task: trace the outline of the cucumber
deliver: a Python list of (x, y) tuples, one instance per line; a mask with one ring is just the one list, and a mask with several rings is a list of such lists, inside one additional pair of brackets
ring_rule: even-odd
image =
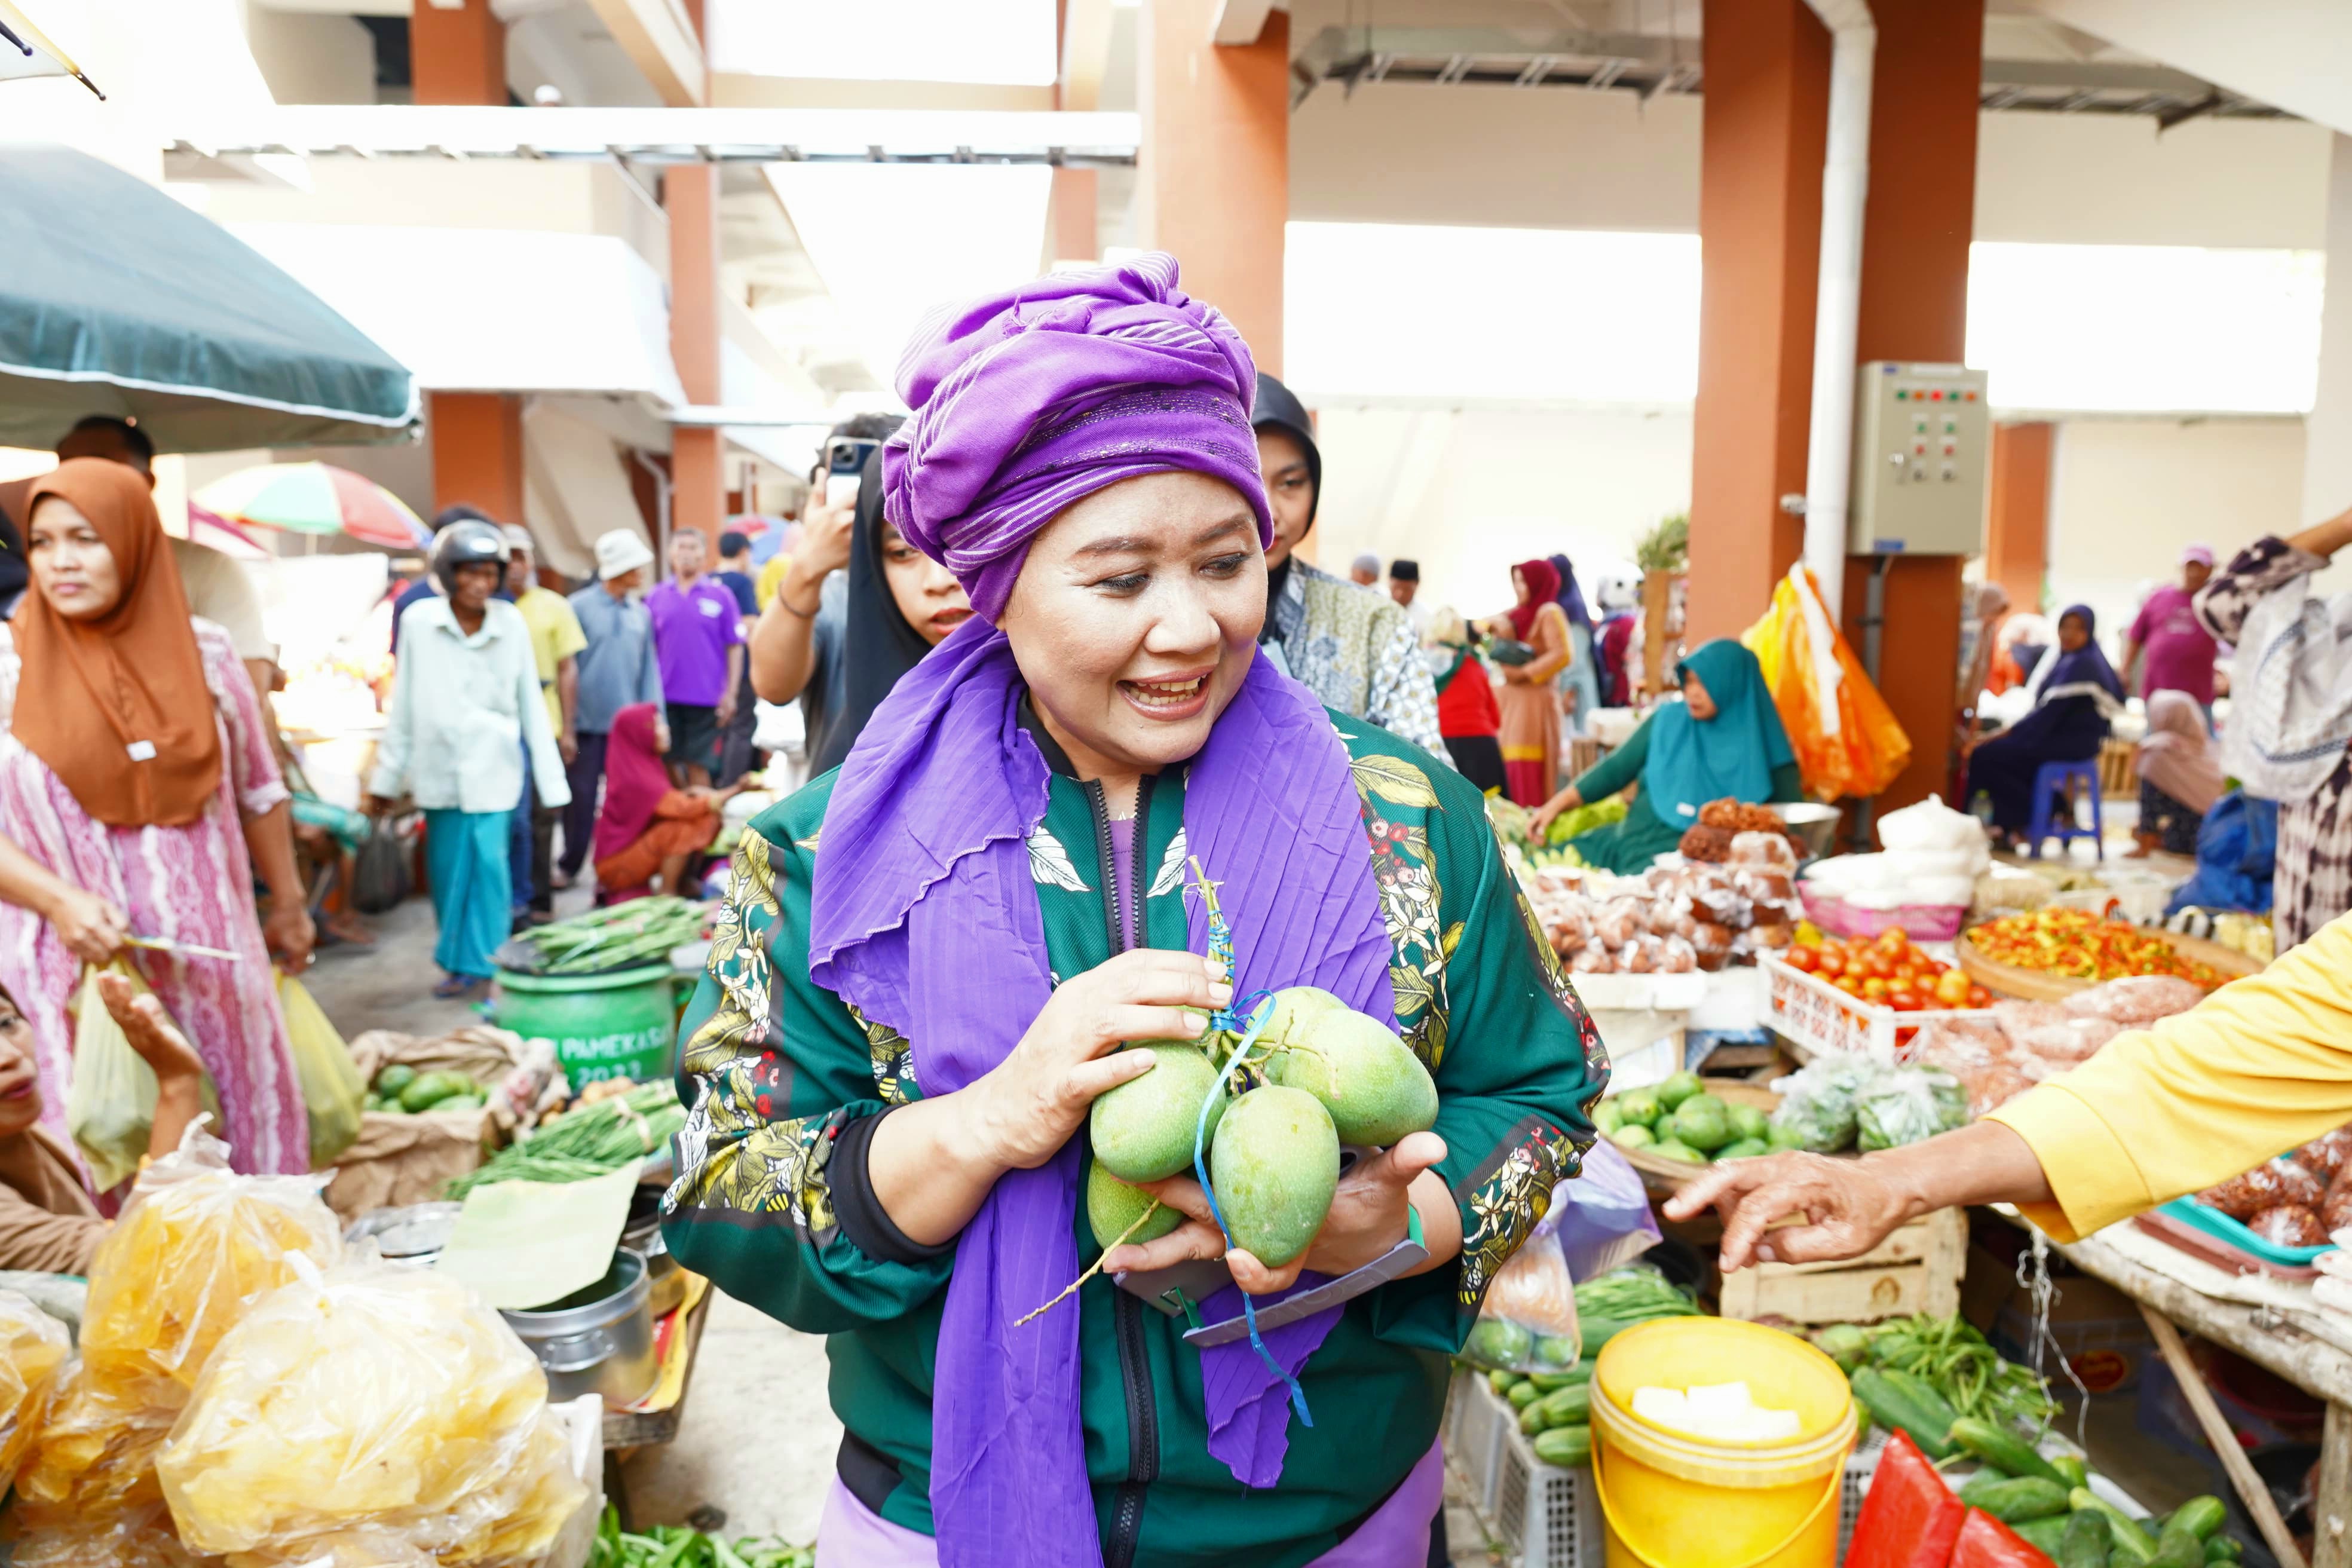
[(1930, 1387), (1911, 1375), (1872, 1366), (1858, 1367), (1851, 1379), (1853, 1394), (1870, 1413), (1874, 1423), (1889, 1431), (1903, 1430), (1929, 1459), (1941, 1461), (1958, 1452), (1948, 1434), (1956, 1417), (1949, 1405)]
[(1523, 1379), (1512, 1384), (1506, 1394), (1506, 1397), (1515, 1410), (1524, 1411), (1542, 1398), (1542, 1391), (1536, 1386), (1532, 1380)]
[[(2032, 1476), (1988, 1480), (1979, 1475), (1963, 1487), (1958, 1495), (1961, 1502), (1979, 1509), (2005, 1524), (2062, 1516), (2069, 1511), (2069, 1490), (2055, 1481)], [(2175, 1568), (2195, 1568), (2195, 1564), (2180, 1564)]]
[(2074, 1515), (2021, 1521), (2010, 1527), (2014, 1533), (2054, 1563), (2059, 1553), (2064, 1531)]
[(2242, 1558), (2243, 1548), (2235, 1538), (2222, 1533), (2217, 1533), (2204, 1542), (2204, 1557), (2207, 1563), (2235, 1563)]
[(1589, 1383), (1591, 1379), (1591, 1365), (1587, 1363), (1563, 1372), (1534, 1373), (1531, 1379), (1537, 1388), (1547, 1394), (1563, 1388)]
[(1533, 1438), (1533, 1447), (1538, 1458), (1545, 1463), (1569, 1468), (1580, 1468), (1589, 1463), (1591, 1445), (1590, 1426), (1575, 1425), (1546, 1429)]
[(2210, 1494), (2203, 1494), (2190, 1499), (2178, 1509), (2167, 1521), (2167, 1529), (2178, 1526), (2187, 1529), (2202, 1542), (2213, 1536), (2226, 1521), (2227, 1510), (2221, 1499)]
[(2150, 1568), (2201, 1568), (2203, 1558), (2202, 1540), (2192, 1530), (2175, 1522), (2167, 1526), (2159, 1538), (2154, 1556), (2150, 1559)]
[(1496, 1369), (1487, 1373), (1486, 1377), (1490, 1388), (1496, 1394), (1507, 1397), (1513, 1385), (1521, 1381), (1521, 1375), (1507, 1370)]
[(2057, 1568), (2105, 1568), (2110, 1549), (2110, 1529), (2106, 1516), (2096, 1510), (2079, 1510), (2067, 1516), (2059, 1549), (2054, 1557)]
[(1980, 1461), (2016, 1478), (2035, 1478), (2070, 1491), (2073, 1484), (2023, 1439), (1992, 1423), (1979, 1418), (1957, 1418), (1948, 1428), (1951, 1440)]
[(1543, 1401), (1539, 1400), (1522, 1408), (1519, 1413), (1518, 1426), (1522, 1435), (1531, 1438), (1547, 1429), (1549, 1424), (1544, 1419)]
[(1552, 1427), (1583, 1425), (1589, 1423), (1591, 1394), (1591, 1384), (1587, 1383), (1570, 1386), (1544, 1395), (1536, 1407), (1542, 1412), (1544, 1427)]
[(2086, 1465), (2081, 1457), (2071, 1455), (2063, 1455), (2050, 1458), (2048, 1462), (2070, 1488), (2088, 1486), (2088, 1475)]
[(2074, 1511), (2095, 1510), (2105, 1517), (2111, 1538), (2112, 1555), (2120, 1557), (2132, 1568), (2146, 1568), (2155, 1555), (2156, 1542), (2148, 1537), (2138, 1522), (2097, 1497), (2085, 1488), (2076, 1488), (2070, 1492), (2070, 1503)]

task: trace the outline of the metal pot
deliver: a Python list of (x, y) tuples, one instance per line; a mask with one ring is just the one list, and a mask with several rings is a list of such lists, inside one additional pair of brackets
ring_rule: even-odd
[(1843, 816), (1836, 808), (1810, 802), (1772, 804), (1769, 807), (1803, 845), (1803, 858), (1809, 860), (1834, 854), (1834, 837)]
[(344, 1239), (352, 1245), (372, 1237), (385, 1261), (405, 1267), (431, 1267), (451, 1234), (463, 1206), (460, 1203), (445, 1201), (373, 1209), (361, 1215), (345, 1229)]
[(646, 1261), (651, 1315), (657, 1321), (683, 1303), (687, 1277), (667, 1250), (661, 1228), (659, 1207), (663, 1188), (641, 1184), (635, 1192), (620, 1241), (623, 1247), (641, 1254)]
[(548, 1376), (550, 1402), (560, 1403), (591, 1393), (601, 1395), (608, 1406), (627, 1406), (649, 1393), (658, 1376), (646, 1259), (626, 1247), (616, 1250), (611, 1269), (600, 1282), (547, 1307), (528, 1310), (501, 1310), (501, 1317), (538, 1358)]

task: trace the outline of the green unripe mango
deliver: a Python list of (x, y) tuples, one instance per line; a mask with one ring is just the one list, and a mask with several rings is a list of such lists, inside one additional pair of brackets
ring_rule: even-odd
[(1667, 1110), (1678, 1110), (1685, 1102), (1703, 1092), (1703, 1081), (1695, 1072), (1681, 1070), (1673, 1074), (1656, 1087), (1654, 1092), (1659, 1102)]
[(1342, 1145), (1390, 1147), (1409, 1133), (1433, 1126), (1439, 1102), (1430, 1074), (1393, 1030), (1367, 1015), (1343, 1009), (1307, 1019), (1290, 1044), (1265, 1062), (1265, 1074), (1269, 1083), (1307, 1091), (1326, 1107)]
[(1773, 1152), (1769, 1144), (1761, 1138), (1741, 1138), (1716, 1152), (1714, 1158), (1717, 1162), (1766, 1156)]
[(1302, 1089), (1269, 1085), (1244, 1093), (1226, 1110), (1211, 1158), (1211, 1173), (1218, 1204), (1233, 1241), (1269, 1268), (1280, 1268), (1300, 1256), (1318, 1233), (1329, 1209), (1339, 1173), (1339, 1142), (1329, 1113), (1318, 1100)]
[(1753, 1105), (1733, 1104), (1728, 1107), (1727, 1113), (1734, 1134), (1734, 1142), (1762, 1141), (1769, 1139), (1769, 1120), (1764, 1111)]
[(1622, 1149), (1635, 1149), (1650, 1147), (1658, 1142), (1651, 1128), (1638, 1123), (1631, 1123), (1622, 1126), (1609, 1135), (1612, 1142)]
[(1649, 1147), (1648, 1151), (1653, 1156), (1696, 1164), (1707, 1163), (1707, 1156), (1703, 1152), (1675, 1139), (1668, 1138), (1658, 1142)]
[(1593, 1109), (1592, 1119), (1596, 1131), (1604, 1136), (1614, 1134), (1624, 1123), (1621, 1110), (1613, 1100), (1603, 1100)]
[[(1089, 1111), (1090, 1136), (1097, 1163), (1123, 1181), (1133, 1183), (1162, 1180), (1189, 1169), (1192, 1163), (1196, 1128), (1202, 1102), (1218, 1085), (1218, 1068), (1192, 1043), (1145, 1040), (1124, 1048), (1149, 1050), (1158, 1061), (1155, 1068), (1096, 1098)], [(1208, 1131), (1213, 1137), (1231, 1099), (1221, 1090), (1209, 1114)]]
[[(1151, 1194), (1114, 1176), (1097, 1159), (1089, 1165), (1085, 1196), (1087, 1217), (1098, 1247), (1108, 1250), (1155, 1202)], [(1142, 1245), (1169, 1234), (1180, 1226), (1184, 1215), (1171, 1205), (1162, 1205), (1124, 1240), (1126, 1245)]]
[(1615, 1098), (1624, 1124), (1654, 1127), (1664, 1112), (1664, 1108), (1654, 1090), (1638, 1089)]
[(1307, 1037), (1307, 1030), (1318, 1020), (1328, 1015), (1351, 1011), (1339, 996), (1320, 988), (1302, 985), (1284, 988), (1272, 994), (1274, 1011), (1258, 1038), (1266, 1045), (1279, 1045)]
[(1726, 1103), (1713, 1095), (1702, 1093), (1687, 1099), (1659, 1124), (1660, 1134), (1703, 1152), (1711, 1152), (1736, 1141)]

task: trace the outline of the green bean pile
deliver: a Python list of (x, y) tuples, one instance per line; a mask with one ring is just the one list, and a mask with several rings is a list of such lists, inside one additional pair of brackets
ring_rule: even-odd
[(497, 1153), (478, 1169), (449, 1183), (446, 1194), (459, 1201), (476, 1188), (510, 1180), (561, 1184), (595, 1178), (659, 1152), (684, 1124), (685, 1115), (672, 1083), (662, 1079), (574, 1110), (527, 1134)]
[(541, 974), (578, 974), (604, 972), (665, 960), (673, 949), (699, 939), (706, 907), (677, 897), (653, 896), (601, 908), (543, 926), (527, 927), (514, 941), (535, 954), (535, 961), (522, 967), (524, 972)]
[[(1940, 1318), (1923, 1314), (1861, 1331), (1867, 1340), (1866, 1360), (1881, 1368), (1909, 1373), (1928, 1382), (1950, 1405), (1958, 1416), (2018, 1424), (2037, 1429), (2046, 1425), (2057, 1410), (2042, 1379), (2029, 1368), (2008, 1362), (1960, 1315)], [(1841, 1347), (1822, 1346), (1835, 1357)]]

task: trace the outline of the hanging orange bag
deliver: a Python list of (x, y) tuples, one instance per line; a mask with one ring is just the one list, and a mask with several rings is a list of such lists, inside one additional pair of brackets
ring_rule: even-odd
[(1821, 800), (1874, 795), (1889, 785), (1909, 762), (1912, 743), (1825, 609), (1813, 574), (1800, 562), (1778, 584), (1767, 614), (1742, 635), (1741, 643), (1756, 655), (1797, 759), (1808, 794)]

